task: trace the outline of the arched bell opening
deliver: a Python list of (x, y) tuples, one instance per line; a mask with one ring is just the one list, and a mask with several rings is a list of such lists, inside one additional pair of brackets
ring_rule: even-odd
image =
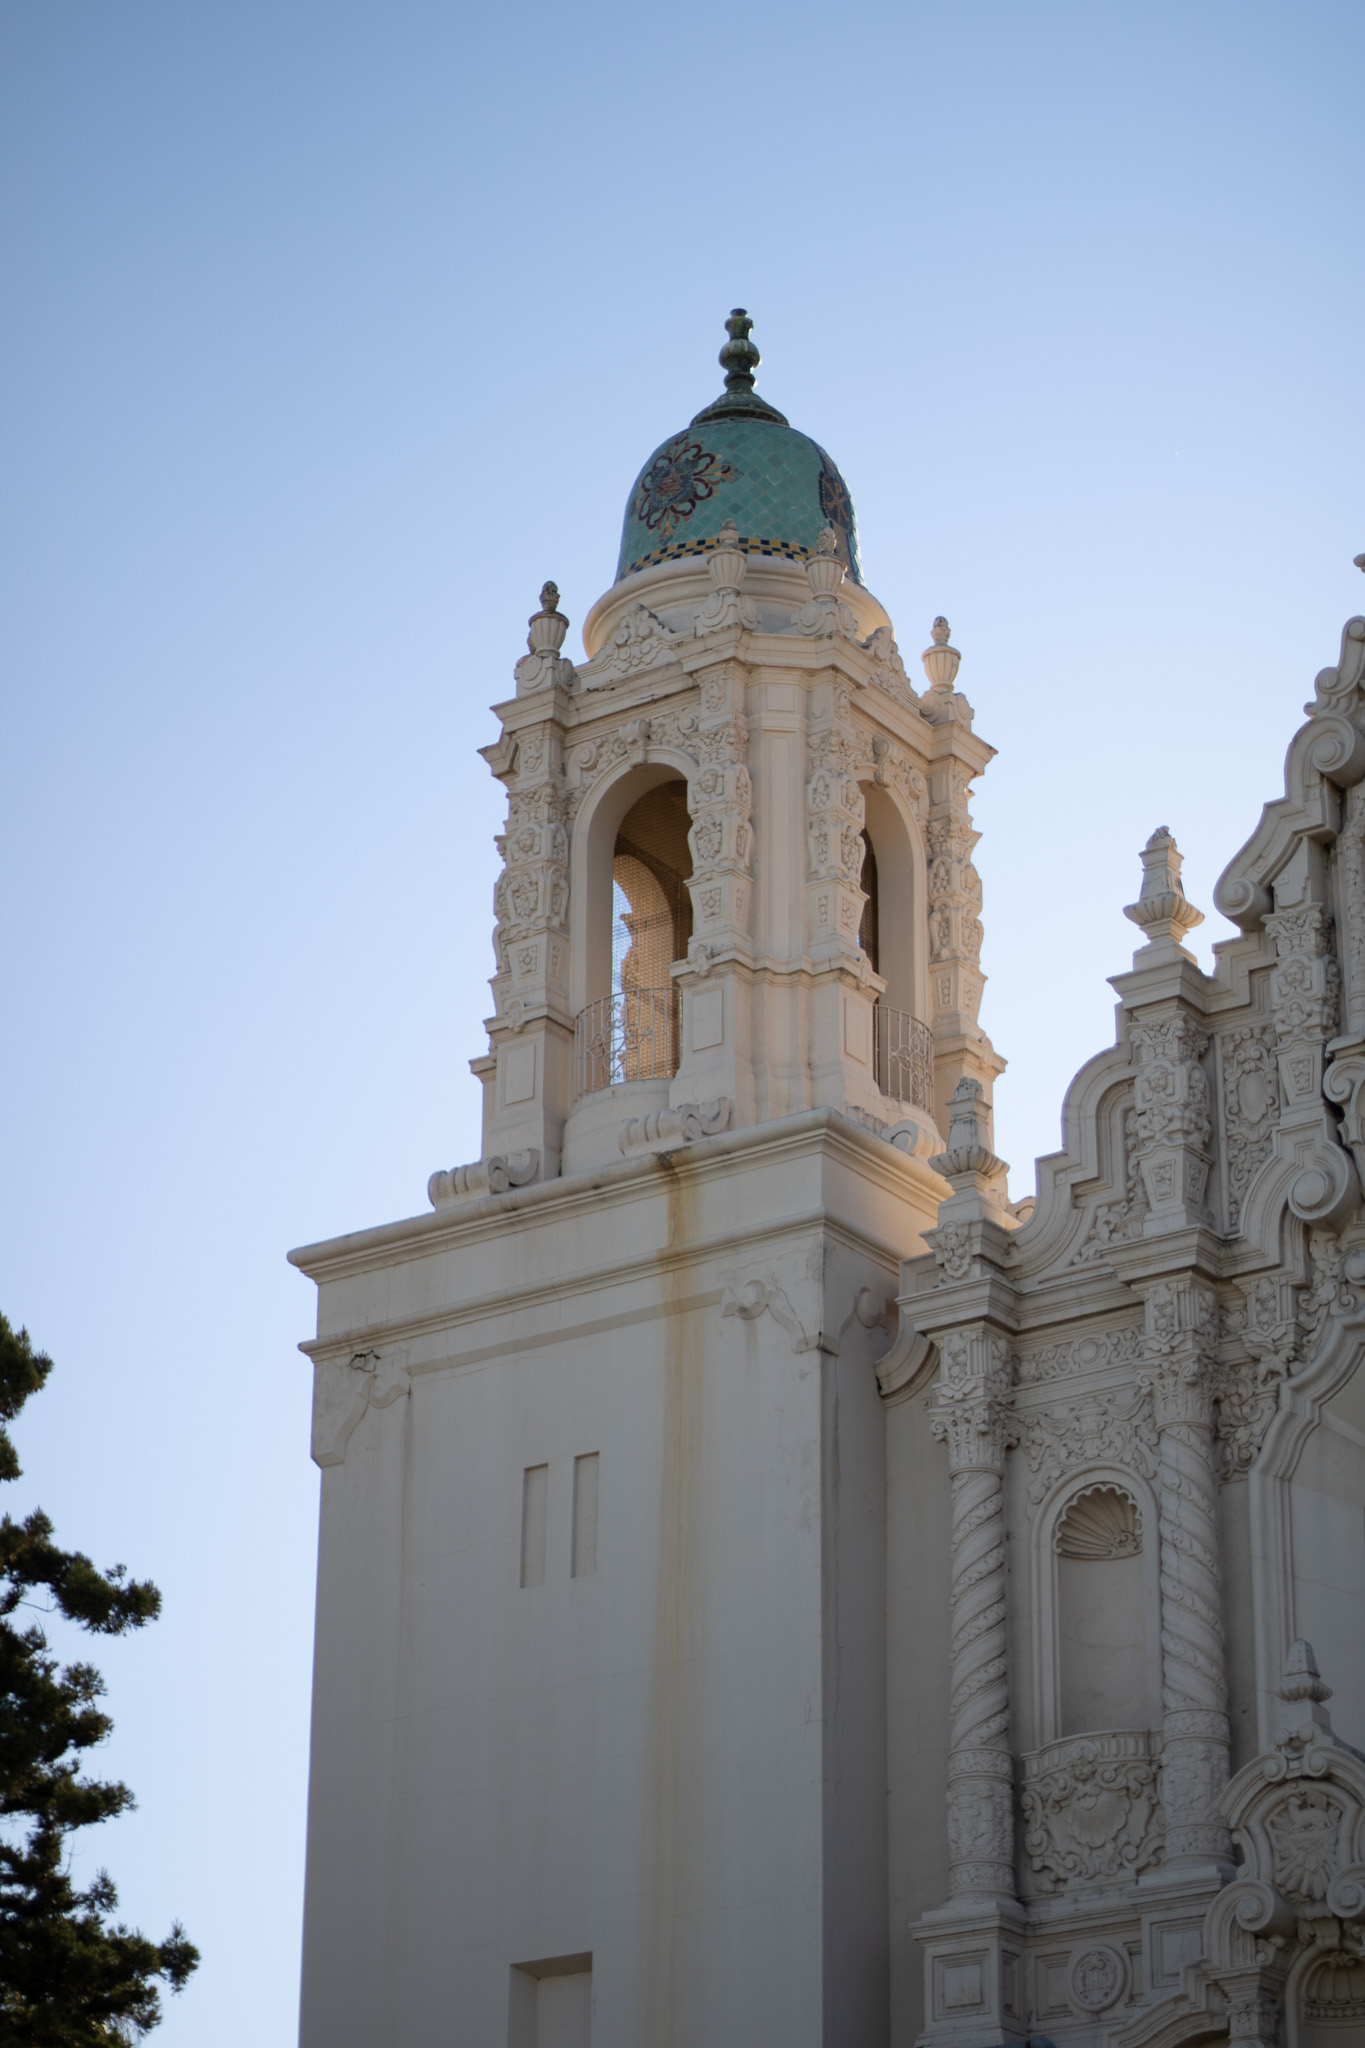
[(871, 968), (886, 984), (874, 1014), (875, 1077), (882, 1093), (934, 1114), (933, 1040), (924, 1016), (922, 994), (925, 978), (922, 937), (923, 867), (914, 838), (890, 792), (878, 783), (862, 784), (865, 812), (860, 884), (864, 897), (858, 940)]
[(688, 885), (692, 872), (686, 783), (679, 777), (656, 785), (635, 802), (618, 829), (613, 856), (612, 994), (669, 986), (669, 966), (686, 956), (692, 933), (692, 905)]
[(654, 763), (630, 773), (607, 793), (588, 826), (583, 897), (585, 905), (583, 1004), (575, 1019), (575, 1094), (578, 1098), (624, 1082), (670, 1078), (678, 1066), (678, 993), (669, 968), (686, 955), (692, 932), (690, 825), (686, 780), (674, 769)]

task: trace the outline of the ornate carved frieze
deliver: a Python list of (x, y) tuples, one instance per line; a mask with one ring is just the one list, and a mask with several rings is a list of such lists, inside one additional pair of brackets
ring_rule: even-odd
[(881, 733), (870, 736), (874, 780), (878, 785), (898, 787), (917, 818), (922, 820), (927, 797), (927, 787), (924, 777), (894, 742)]
[(700, 715), (694, 700), (675, 708), (629, 717), (607, 732), (597, 734), (573, 748), (569, 754), (566, 814), (571, 826), (583, 800), (602, 779), (628, 763), (647, 761), (651, 751), (683, 756), (684, 763), (696, 763)]
[(1210, 1164), (1211, 1119), (1207, 1081), (1201, 1062), (1208, 1045), (1208, 1034), (1188, 1012), (1179, 1010), (1158, 1016), (1140, 1015), (1129, 1023), (1129, 1037), (1137, 1063), (1134, 1091), (1134, 1153), (1152, 1214), (1175, 1219), (1202, 1209)]
[(1243, 1292), (1224, 1314), (1224, 1332), (1247, 1354), (1245, 1358), (1220, 1359), (1215, 1375), (1216, 1435), (1222, 1479), (1242, 1478), (1253, 1463), (1278, 1404), (1280, 1383), (1294, 1368), (1300, 1336), (1290, 1284), (1284, 1277), (1264, 1276)]
[(1265, 920), (1265, 929), (1275, 942), (1278, 963), (1271, 976), (1272, 1011), (1278, 1042), (1282, 1050), (1302, 1041), (1319, 1047), (1336, 1029), (1340, 983), (1339, 971), (1331, 950), (1331, 920), (1321, 904), (1310, 904), (1270, 914)]
[(1161, 1861), (1165, 1821), (1160, 1802), (1158, 1748), (1147, 1731), (1118, 1731), (1067, 1737), (1023, 1758), (1022, 1800), (1025, 1893), (1047, 1896), (1061, 1891), (1128, 1881)]
[(1156, 1434), (1149, 1389), (1142, 1387), (1103, 1393), (1055, 1407), (1021, 1412), (1021, 1444), (1031, 1473), (1028, 1494), (1030, 1510), (1036, 1509), (1064, 1473), (1093, 1464), (1114, 1465), (1150, 1480), (1157, 1472)]
[(976, 1270), (973, 1242), (974, 1233), (971, 1224), (945, 1224), (931, 1233), (934, 1253), (939, 1272), (937, 1284), (941, 1286), (958, 1283), (972, 1278)]
[(747, 765), (749, 725), (741, 708), (744, 675), (728, 661), (702, 678), (702, 715), (693, 742), (699, 765), (689, 784), (690, 842), (694, 869), (689, 885), (698, 942), (728, 943), (748, 932), (753, 844), (752, 785)]
[(859, 747), (853, 733), (840, 724), (813, 732), (809, 745), (810, 772), (806, 786), (807, 882), (811, 905), (812, 939), (851, 953), (856, 947), (865, 898), (860, 885), (865, 846), (863, 835), (865, 803), (857, 777)]
[(1365, 1254), (1359, 1246), (1348, 1252), (1335, 1232), (1327, 1228), (1317, 1228), (1309, 1232), (1310, 1282), (1299, 1303), (1299, 1318), (1310, 1337), (1316, 1337), (1327, 1319), (1335, 1313), (1349, 1313), (1358, 1306), (1360, 1284), (1365, 1281)]
[(1281, 1104), (1274, 1024), (1250, 1024), (1233, 1028), (1223, 1034), (1219, 1042), (1221, 1059), (1227, 1222), (1230, 1232), (1238, 1229), (1244, 1197), (1257, 1171), (1271, 1152)]
[[(501, 1003), (522, 991), (544, 1000), (548, 986), (562, 983), (566, 964), (565, 945), (569, 889), (568, 862), (568, 809), (565, 789), (558, 777), (546, 777), (524, 788), (520, 782), (510, 795), (506, 829), (497, 842), (505, 864), (494, 891), (495, 928), (494, 941), (499, 973), (493, 985)], [(536, 755), (545, 769), (544, 750)]]
[(971, 829), (969, 814), (958, 813), (932, 820), (928, 829), (929, 871), (928, 884), (931, 960), (934, 965), (956, 957), (973, 964), (979, 961), (982, 939), (979, 915), (982, 897), (980, 878), (969, 856), (980, 835)]
[(1021, 1385), (1045, 1382), (1113, 1368), (1135, 1366), (1141, 1354), (1142, 1332), (1135, 1328), (1095, 1331), (1085, 1337), (1051, 1345), (1038, 1350), (1021, 1354), (1019, 1362), (1019, 1378)]
[(1097, 1204), (1071, 1263), (1078, 1264), (1103, 1258), (1114, 1245), (1140, 1238), (1150, 1205), (1138, 1155), (1136, 1110), (1128, 1108), (1123, 1115), (1123, 1156), (1124, 1190), (1123, 1197)]
[(897, 702), (910, 709), (919, 711), (919, 695), (910, 685), (902, 658), (891, 628), (885, 626), (878, 628), (861, 644), (870, 657), (872, 682)]
[(586, 690), (600, 688), (676, 659), (681, 637), (640, 601), (628, 607), (604, 646), (578, 676), (579, 687)]

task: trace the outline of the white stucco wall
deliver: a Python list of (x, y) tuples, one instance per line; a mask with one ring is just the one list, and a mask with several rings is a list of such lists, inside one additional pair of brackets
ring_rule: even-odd
[[(590, 1955), (593, 2048), (877, 2042), (886, 2038), (885, 1480), (881, 1410), (871, 1360), (886, 1338), (853, 1314), (860, 1289), (884, 1302), (925, 1169), (818, 1112), (585, 1184), (556, 1183), (460, 1218), (422, 1218), (406, 1248), (392, 1235), (368, 1259), (323, 1247), (323, 1339), (362, 1330), (380, 1355), (397, 1339), (411, 1392), (362, 1420), (324, 1475), (302, 2038), (306, 2048), (442, 2041), (469, 2048), (506, 2040), (521, 1966)], [(574, 1459), (597, 1453), (596, 1572), (571, 1575)], [(523, 1472), (546, 1466), (544, 1583), (521, 1585)], [(547, 2014), (584, 1996), (582, 1986), (545, 1994)]]

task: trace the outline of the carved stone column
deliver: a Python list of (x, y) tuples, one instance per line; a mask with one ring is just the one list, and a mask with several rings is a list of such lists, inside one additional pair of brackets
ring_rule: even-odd
[(1213, 1447), (1213, 1349), (1216, 1333), (1216, 1306), (1211, 1288), (1196, 1280), (1157, 1283), (1146, 1295), (1146, 1363), (1141, 1376), (1152, 1388), (1159, 1443), (1159, 1515), (1163, 1705), (1163, 1802), (1166, 1818), (1166, 1867), (1231, 1865), (1230, 1835), (1218, 1804), (1229, 1772), (1229, 1728), (1221, 1614), (1216, 1474)]
[(952, 1502), (950, 1753), (948, 1771), (948, 1830), (951, 1898), (1014, 1898), (1013, 1756), (1010, 1744), (1003, 1480), (1006, 1451), (1018, 1438), (1011, 1411), (1012, 1358), (1006, 1341), (986, 1325), (949, 1332), (941, 1341), (942, 1362), (934, 1432), (948, 1447)]

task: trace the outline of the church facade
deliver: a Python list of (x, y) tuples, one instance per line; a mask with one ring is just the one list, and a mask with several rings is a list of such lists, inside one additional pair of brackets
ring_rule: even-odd
[(1199, 921), (1164, 827), (1145, 846), (1115, 1042), (1079, 1072), (1034, 1197), (1013, 1202), (992, 1144), (991, 1087), (1004, 1065), (980, 1027), (982, 911), (969, 798), (993, 751), (975, 732), (945, 620), (935, 621), (919, 687), (861, 570), (851, 496), (832, 458), (758, 395), (747, 314), (727, 321), (725, 393), (650, 456), (629, 493), (617, 579), (586, 616), (580, 663), (548, 584), (485, 759), (507, 790), (479, 1160), (431, 1175), (428, 1212), (291, 1254), (319, 1286), (313, 1442), (322, 1488), (302, 2018), (303, 2048), (1023, 2048), (1174, 2048), (1212, 2042), (1339, 2048), (1365, 2037), (1365, 619), (1352, 619), (1287, 754), (1285, 786), (1217, 887), (1237, 931), (1206, 976), (1182, 943)]

